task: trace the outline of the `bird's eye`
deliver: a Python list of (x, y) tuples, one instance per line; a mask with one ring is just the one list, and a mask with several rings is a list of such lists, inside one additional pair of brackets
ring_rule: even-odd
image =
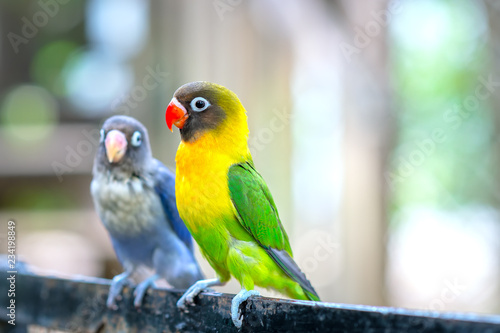
[(190, 106), (193, 111), (200, 112), (205, 110), (211, 105), (205, 98), (201, 97), (196, 97), (191, 101)]
[(100, 132), (100, 141), (101, 143), (104, 142), (105, 137), (105, 133), (104, 129), (101, 129)]
[(139, 131), (135, 131), (132, 136), (131, 140), (131, 144), (136, 147), (140, 146), (142, 142), (142, 136), (140, 132)]

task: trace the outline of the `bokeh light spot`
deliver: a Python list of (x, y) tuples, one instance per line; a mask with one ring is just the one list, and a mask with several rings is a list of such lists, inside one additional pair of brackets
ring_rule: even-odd
[(68, 41), (60, 40), (46, 45), (36, 53), (31, 69), (31, 74), (35, 82), (36, 82), (58, 96), (64, 96), (65, 92), (65, 88), (63, 79), (61, 75), (65, 64), (71, 54), (77, 50), (78, 46), (76, 43)]
[(90, 118), (95, 117), (100, 117), (112, 111), (111, 107), (117, 96), (121, 96), (132, 86), (133, 80), (133, 73), (129, 65), (117, 62), (107, 57), (105, 53), (100, 50), (86, 51), (72, 56), (65, 71), (65, 84), (67, 89), (69, 101), (76, 107), (73, 111), (77, 112), (81, 116)]
[(147, 41), (149, 32), (148, 17), (149, 19), (149, 8), (148, 1), (136, 0), (88, 0), (86, 29), (89, 40), (97, 45), (105, 51), (108, 55), (120, 60), (125, 60), (137, 55), (143, 48)]
[(13, 144), (32, 144), (44, 139), (54, 130), (58, 117), (58, 104), (51, 94), (41, 87), (30, 85), (21, 85), (10, 91), (6, 96), (0, 108), (0, 121), (4, 130), (5, 138)]

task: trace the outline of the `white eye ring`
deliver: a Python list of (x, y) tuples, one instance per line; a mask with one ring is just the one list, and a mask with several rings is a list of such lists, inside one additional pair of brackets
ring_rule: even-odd
[(136, 147), (140, 146), (142, 142), (142, 136), (140, 132), (139, 131), (135, 131), (132, 136), (131, 140), (131, 144)]
[(105, 133), (104, 129), (101, 129), (100, 132), (100, 141), (101, 143), (104, 142), (105, 137)]
[(205, 98), (201, 97), (197, 97), (193, 99), (190, 104), (191, 109), (196, 112), (200, 112), (205, 110), (211, 105)]

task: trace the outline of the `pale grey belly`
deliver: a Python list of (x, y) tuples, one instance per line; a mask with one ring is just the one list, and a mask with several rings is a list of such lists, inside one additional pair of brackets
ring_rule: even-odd
[(101, 220), (112, 236), (128, 236), (135, 235), (155, 229), (157, 224), (165, 221), (165, 214), (159, 197), (153, 189), (145, 186), (138, 179), (130, 182), (114, 182), (106, 183), (93, 181), (91, 187), (95, 205)]

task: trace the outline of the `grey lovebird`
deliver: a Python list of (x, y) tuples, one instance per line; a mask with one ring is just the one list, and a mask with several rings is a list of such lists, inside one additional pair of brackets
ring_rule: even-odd
[(117, 309), (116, 301), (124, 286), (128, 284), (130, 275), (142, 265), (154, 269), (154, 275), (141, 282), (134, 291), (134, 306), (139, 307), (148, 287), (153, 286), (156, 279), (163, 278), (174, 288), (186, 289), (204, 277), (194, 256), (192, 238), (180, 217), (176, 206), (175, 191), (175, 178), (172, 172), (159, 161), (153, 158), (146, 128), (136, 119), (126, 116), (113, 116), (105, 121), (101, 130), (101, 136), (93, 167), (93, 179), (91, 183), (91, 192), (98, 215), (109, 233), (116, 254), (125, 271), (114, 277), (107, 300), (107, 307)]

